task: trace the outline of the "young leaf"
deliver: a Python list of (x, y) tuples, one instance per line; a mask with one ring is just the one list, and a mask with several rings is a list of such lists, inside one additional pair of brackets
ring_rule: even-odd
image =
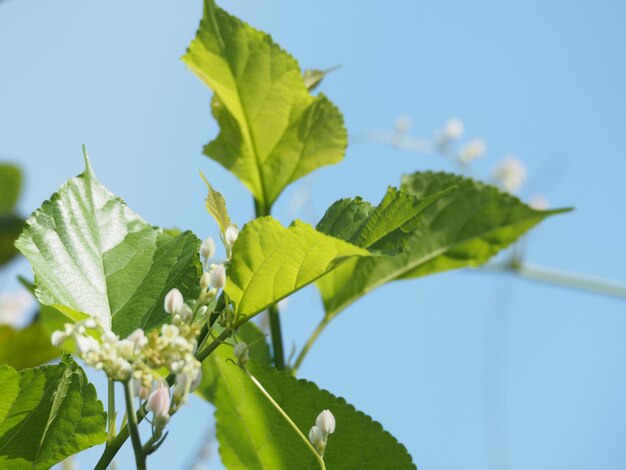
[(454, 175), (430, 172), (404, 176), (401, 194), (408, 194), (424, 200), (449, 192), (398, 231), (389, 216), (376, 219), (372, 216), (388, 203), (389, 193), (378, 208), (374, 209), (359, 199), (338, 201), (328, 211), (318, 226), (321, 231), (345, 239), (353, 239), (363, 232), (387, 234), (374, 247), (382, 250), (385, 256), (350, 260), (333, 272), (318, 281), (325, 307), (327, 318), (331, 318), (359, 298), (377, 287), (394, 280), (421, 276), (456, 268), (480, 265), (522, 236), (525, 232), (548, 216), (563, 212), (563, 210), (545, 211), (534, 210), (513, 196), (500, 192), (497, 188)]
[(0, 325), (0, 364), (6, 364), (18, 370), (39, 366), (51, 360), (60, 356), (61, 351), (52, 345), (50, 339), (50, 334), (41, 322), (37, 320), (25, 328), (18, 330), (6, 325)]
[(22, 181), (22, 175), (20, 169), (15, 165), (4, 163), (0, 163), (0, 188), (3, 188), (0, 192), (0, 215), (14, 212), (21, 191)]
[(0, 468), (15, 469), (44, 470), (72, 455), (106, 441), (105, 416), (102, 403), (97, 399), (95, 387), (89, 383), (83, 370), (67, 355), (60, 364), (24, 370), (19, 372), (6, 365), (0, 365)]
[(344, 156), (347, 139), (342, 116), (336, 107), (323, 95), (315, 97), (308, 92), (296, 60), (272, 41), (268, 35), (251, 27), (217, 7), (212, 0), (206, 0), (203, 18), (196, 36), (183, 59), (192, 71), (215, 92), (211, 111), (220, 125), (220, 135), (205, 147), (204, 152), (239, 177), (252, 193), (260, 205), (267, 210), (287, 185), (321, 166), (339, 162)]
[(317, 231), (312, 226), (296, 220), (288, 229), (271, 217), (261, 217), (245, 225), (233, 247), (233, 255), (227, 271), (226, 293), (236, 304), (237, 313), (248, 317), (257, 314), (275, 303), (319, 278), (352, 257), (371, 255), (367, 250)]
[(42, 304), (52, 305), (73, 320), (83, 319), (86, 314), (94, 317), (104, 326), (124, 337), (137, 328), (150, 329), (163, 323), (167, 317), (163, 304), (164, 295), (175, 286), (186, 296), (196, 284), (201, 271), (198, 254), (199, 240), (189, 231), (173, 237), (148, 224), (97, 181), (87, 159), (85, 172), (67, 182), (27, 220), (26, 226), (16, 245), (31, 263), (36, 277), (36, 294)]
[(228, 213), (225, 199), (222, 194), (214, 189), (206, 178), (203, 173), (200, 174), (206, 184), (208, 189), (208, 194), (205, 202), (206, 208), (209, 213), (215, 220), (218, 224), (223, 235), (226, 230), (231, 223)]
[[(286, 421), (260, 392), (243, 371), (232, 363), (216, 359), (215, 364), (220, 377), (215, 398), (217, 433), (223, 464), (230, 470), (279, 469), (290, 470), (320, 468), (313, 454)], [(329, 437), (324, 459), (327, 469), (347, 469), (396, 470), (416, 468), (405, 447), (368, 416), (357, 410), (343, 399), (321, 390), (312, 382), (297, 379), (271, 367), (260, 365), (252, 360), (247, 364), (251, 372), (306, 436), (313, 425), (318, 414), (328, 408), (336, 418), (336, 430)], [(232, 349), (228, 348), (229, 357), (233, 360)]]

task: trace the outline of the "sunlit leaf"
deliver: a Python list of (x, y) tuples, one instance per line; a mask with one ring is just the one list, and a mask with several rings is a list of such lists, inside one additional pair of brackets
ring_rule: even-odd
[(214, 189), (204, 175), (201, 172), (201, 176), (207, 186), (208, 194), (205, 201), (206, 209), (219, 225), (222, 235), (231, 223), (227, 208), (225, 199), (222, 194)]
[(226, 292), (236, 305), (237, 313), (247, 316), (255, 315), (287, 296), (316, 280), (350, 258), (357, 256), (370, 256), (368, 251), (334, 237), (323, 234), (307, 224), (297, 220), (287, 229), (272, 217), (263, 217), (252, 221), (243, 228), (233, 248), (233, 255), (227, 271), (228, 275)]
[[(390, 281), (415, 277), (457, 268), (480, 265), (515, 241), (528, 230), (548, 216), (563, 212), (563, 210), (541, 211), (533, 209), (515, 197), (500, 191), (496, 188), (459, 176), (441, 173), (418, 173), (404, 177), (401, 194), (409, 194), (422, 200), (447, 193), (398, 231), (390, 216), (375, 220), (374, 215), (388, 205), (389, 192), (377, 209), (359, 199), (337, 201), (328, 211), (318, 226), (321, 231), (348, 240), (362, 240), (362, 233), (385, 235), (372, 246), (382, 251), (385, 256), (350, 260), (333, 272), (318, 281), (326, 311), (326, 316), (331, 318), (363, 295)], [(405, 212), (404, 208), (393, 217), (401, 217)]]
[(85, 172), (67, 182), (27, 220), (26, 226), (16, 245), (31, 263), (36, 277), (36, 294), (41, 303), (53, 306), (73, 320), (83, 319), (85, 314), (93, 316), (104, 326), (124, 337), (137, 328), (150, 329), (163, 323), (167, 317), (163, 304), (164, 295), (175, 286), (186, 296), (196, 286), (200, 271), (198, 249), (200, 241), (189, 231), (173, 237), (148, 224), (97, 181), (88, 162)]
[[(256, 469), (291, 470), (319, 468), (315, 457), (285, 420), (259, 391), (243, 371), (232, 363), (222, 359), (215, 362), (220, 375), (215, 398), (217, 427), (217, 434), (223, 464), (230, 470), (252, 470)], [(357, 410), (343, 399), (321, 390), (312, 382), (297, 379), (273, 368), (250, 361), (248, 366), (252, 373), (295, 423), (306, 437), (317, 416), (323, 409), (329, 409), (336, 418), (336, 430), (329, 437), (324, 459), (327, 469), (399, 470), (416, 468), (406, 448), (367, 415)], [(233, 360), (232, 349), (228, 348), (228, 353)]]
[(19, 371), (5, 365), (0, 366), (0, 468), (16, 470), (42, 470), (47, 469), (66, 458), (92, 446), (103, 443), (106, 438), (105, 427), (105, 416), (102, 403), (97, 399), (95, 387), (89, 383), (81, 368), (68, 355), (60, 364)]
[(36, 321), (22, 329), (16, 329), (7, 325), (0, 325), (0, 364), (6, 364), (18, 370), (39, 366), (51, 360), (60, 356), (61, 351), (53, 346), (50, 341), (50, 334), (40, 321)]
[(205, 147), (205, 153), (239, 177), (266, 211), (287, 185), (321, 166), (339, 162), (343, 157), (347, 141), (342, 115), (324, 95), (314, 97), (308, 92), (296, 60), (272, 41), (268, 35), (251, 27), (217, 7), (212, 0), (206, 0), (203, 18), (196, 36), (183, 59), (193, 72), (214, 91), (215, 97), (212, 101), (212, 111), (221, 128), (217, 138)]

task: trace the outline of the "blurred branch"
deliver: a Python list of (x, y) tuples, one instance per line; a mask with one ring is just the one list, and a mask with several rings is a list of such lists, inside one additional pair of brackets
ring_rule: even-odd
[(492, 272), (507, 273), (515, 275), (537, 282), (550, 284), (576, 290), (580, 290), (611, 297), (626, 300), (626, 284), (619, 283), (604, 279), (590, 277), (574, 273), (565, 272), (542, 267), (523, 262), (505, 262), (501, 263), (491, 263), (479, 269), (486, 272)]

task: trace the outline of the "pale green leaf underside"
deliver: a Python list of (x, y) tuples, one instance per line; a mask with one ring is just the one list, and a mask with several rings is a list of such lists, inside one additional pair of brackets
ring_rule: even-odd
[(97, 398), (94, 386), (90, 384), (81, 368), (67, 356), (61, 364), (25, 370), (19, 372), (6, 365), (0, 366), (0, 468), (15, 470), (44, 470), (72, 455), (105, 441), (105, 415), (102, 404)]
[(16, 245), (31, 263), (36, 277), (37, 295), (41, 303), (54, 306), (73, 320), (81, 319), (86, 314), (93, 316), (104, 326), (124, 337), (137, 328), (150, 329), (164, 322), (168, 318), (163, 306), (164, 295), (175, 286), (185, 295), (195, 286), (200, 272), (198, 256), (199, 240), (189, 231), (173, 237), (148, 224), (97, 181), (88, 163), (85, 172), (67, 182), (27, 220), (26, 226)]
[[(327, 317), (332, 317), (362, 296), (374, 289), (390, 281), (426, 275), (452, 269), (483, 264), (499, 251), (512, 243), (544, 218), (563, 211), (536, 211), (513, 196), (500, 192), (497, 188), (455, 175), (428, 172), (404, 176), (402, 190), (424, 200), (446, 191), (451, 191), (418, 216), (404, 233), (396, 232), (392, 245), (383, 248), (401, 247), (397, 252), (390, 251), (387, 255), (349, 261), (317, 282), (324, 302)], [(339, 201), (332, 206), (317, 227), (326, 233), (346, 239), (356, 236), (361, 226), (377, 210), (359, 199)], [(380, 219), (381, 231), (389, 225), (388, 219)]]
[(307, 224), (297, 220), (287, 229), (271, 217), (262, 217), (254, 220), (244, 226), (233, 248), (233, 255), (227, 270), (228, 276), (226, 292), (235, 303), (237, 312), (247, 317), (256, 314), (319, 278), (352, 257), (371, 255), (368, 251), (339, 239), (323, 234)]
[[(215, 362), (220, 376), (215, 399), (217, 428), (217, 434), (223, 463), (230, 470), (291, 470), (320, 468), (311, 452), (285, 420), (256, 388), (242, 370), (233, 364), (222, 359)], [(416, 468), (405, 447), (368, 416), (357, 410), (343, 399), (321, 390), (312, 382), (297, 379), (273, 368), (250, 361), (248, 368), (306, 436), (318, 413), (328, 408), (336, 418), (336, 432), (329, 436), (328, 446), (324, 458), (327, 469), (399, 470)], [(227, 357), (232, 358), (232, 349), (227, 349)]]
[(18, 330), (6, 325), (0, 325), (0, 364), (8, 365), (18, 370), (41, 365), (59, 356), (60, 350), (51, 345), (50, 338), (50, 334), (41, 321), (37, 320), (23, 329)]
[(249, 26), (217, 7), (212, 0), (206, 0), (204, 16), (196, 36), (183, 59), (192, 71), (215, 92), (215, 98), (212, 102), (212, 111), (220, 126), (220, 135), (205, 147), (205, 153), (239, 177), (264, 208), (269, 207), (287, 185), (321, 166), (339, 162), (343, 157), (348, 140), (340, 111), (323, 95), (314, 97), (307, 90), (299, 67), (295, 59), (273, 42), (270, 36)]

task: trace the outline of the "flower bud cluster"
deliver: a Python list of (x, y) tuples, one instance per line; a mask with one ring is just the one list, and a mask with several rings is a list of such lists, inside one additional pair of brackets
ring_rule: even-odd
[(312, 426), (309, 432), (309, 440), (319, 454), (323, 457), (327, 445), (328, 435), (334, 433), (335, 429), (335, 419), (333, 414), (327, 409), (321, 412), (317, 417), (314, 426)]
[(526, 168), (520, 160), (513, 156), (509, 155), (495, 168), (493, 175), (495, 179), (503, 189), (510, 193), (515, 193), (522, 187), (525, 181), (527, 172)]

